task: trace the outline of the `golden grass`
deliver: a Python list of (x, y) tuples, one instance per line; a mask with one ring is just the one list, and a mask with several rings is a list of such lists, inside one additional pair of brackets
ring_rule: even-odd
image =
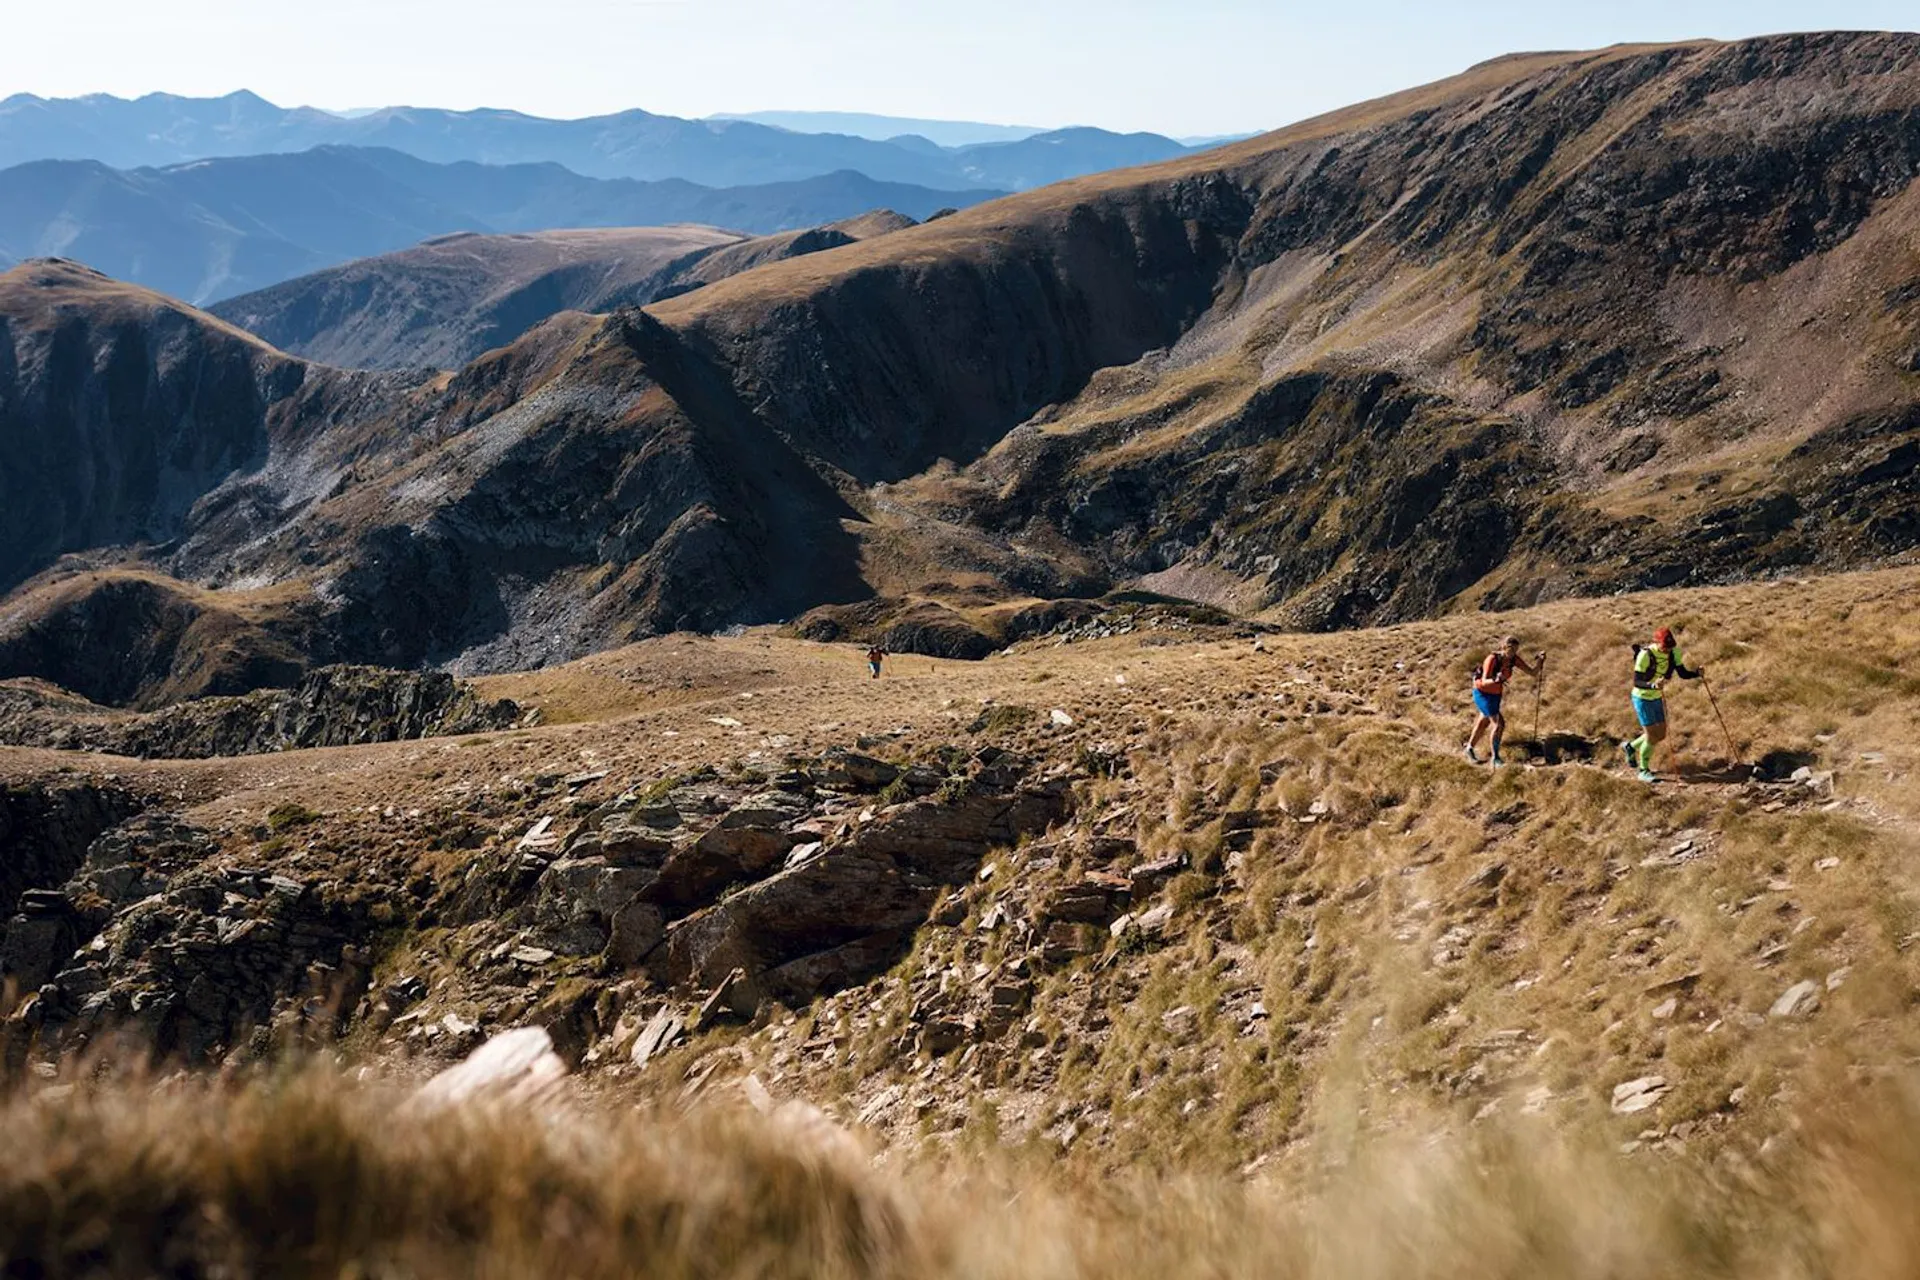
[(211, 314), (157, 292), (108, 277), (81, 264), (68, 261), (27, 261), (0, 274), (0, 309), (17, 325), (30, 328), (46, 328), (64, 309), (83, 307), (95, 323), (134, 314), (144, 319), (159, 311), (169, 311), (257, 350), (262, 355), (286, 361), (288, 357), (263, 340)]
[[(1119, 743), (1131, 770), (1084, 786), (1076, 825), (1097, 826), (1120, 814), (1142, 857), (1184, 851), (1195, 868), (1168, 889), (1179, 923), (1168, 945), (1102, 957), (1045, 977), (1034, 994), (1038, 1057), (998, 1051), (945, 1087), (981, 1089), (969, 1115), (946, 1108), (954, 1143), (995, 1137), (1053, 1146), (1071, 1115), (1082, 1120), (1065, 1162), (1090, 1172), (1148, 1162), (1218, 1176), (1262, 1158), (1295, 1168), (1348, 1128), (1385, 1132), (1439, 1110), (1464, 1127), (1535, 1109), (1599, 1142), (1694, 1148), (1745, 1158), (1796, 1124), (1800, 1104), (1835, 1080), (1869, 1076), (1920, 1055), (1911, 1015), (1920, 904), (1909, 869), (1920, 850), (1920, 811), (1910, 785), (1920, 730), (1920, 573), (1897, 570), (1828, 579), (1556, 604), (1514, 615), (1461, 617), (1379, 631), (1142, 649), (1138, 639), (1063, 647), (1037, 643), (999, 666), (991, 685), (1008, 704), (1065, 707), (1076, 726), (1064, 735), (1041, 717), (1003, 722), (992, 737), (1055, 758), (1096, 742)], [(1671, 622), (1692, 660), (1708, 666), (1743, 764), (1780, 751), (1836, 774), (1837, 793), (1747, 787), (1698, 683), (1674, 686), (1669, 784), (1649, 790), (1616, 763), (1618, 739), (1628, 734), (1627, 641)], [(1593, 742), (1594, 763), (1493, 770), (1464, 762), (1466, 669), (1507, 630), (1551, 651), (1542, 731)], [(1001, 963), (1005, 945), (968, 927), (926, 939), (890, 985), (851, 1006), (870, 1010), (872, 1031), (831, 1084), (801, 1076), (788, 1085), (856, 1112), (890, 1083), (911, 1088), (922, 1063), (899, 1056), (897, 1029), (922, 982)], [(1616, 1117), (1607, 1106), (1615, 1084), (1663, 1074), (1671, 1091), (1652, 1111)], [(1054, 866), (1015, 873), (1025, 900), (1092, 867), (1068, 842)], [(1531, 755), (1532, 686), (1522, 677), (1509, 699), (1509, 756)], [(1802, 979), (1820, 986), (1822, 1007), (1810, 1017), (1773, 1018), (1773, 1001)], [(1229, 848), (1223, 819), (1238, 810), (1262, 815), (1247, 849)], [(1004, 890), (992, 882), (967, 891), (980, 906)], [(756, 1042), (763, 1070), (792, 1066)], [(903, 688), (882, 691), (899, 720)]]
[[(1390, 1135), (1437, 1125), (1477, 1151), (1511, 1124), (1605, 1153), (1588, 1178), (1663, 1186), (1669, 1161), (1710, 1170), (1758, 1168), (1803, 1140), (1811, 1105), (1920, 1058), (1912, 1010), (1920, 911), (1911, 869), (1920, 850), (1920, 568), (1556, 604), (1514, 614), (1461, 616), (1383, 630), (1219, 642), (1159, 631), (1070, 646), (1040, 640), (979, 664), (914, 659), (871, 682), (854, 646), (819, 646), (759, 633), (730, 638), (667, 637), (558, 668), (486, 683), (577, 722), (456, 741), (400, 743), (230, 761), (102, 762), (45, 752), (0, 752), (9, 777), (80, 765), (200, 797), (188, 816), (211, 827), (245, 829), (291, 799), (323, 816), (287, 834), (298, 849), (373, 847), (441, 875), (451, 855), (426, 850), (429, 822), (377, 823), (367, 805), (457, 814), (477, 787), (578, 769), (607, 770), (609, 790), (756, 757), (763, 764), (899, 729), (890, 756), (990, 740), (1059, 764), (1118, 751), (1127, 768), (1083, 781), (1074, 824), (1134, 838), (1141, 858), (1182, 850), (1194, 865), (1165, 891), (1176, 917), (1164, 944), (1133, 943), (1039, 975), (1024, 1024), (964, 1067), (902, 1051), (917, 993), (952, 971), (965, 989), (1020, 949), (975, 927), (991, 898), (1027, 901), (1094, 866), (1070, 832), (1055, 833), (1046, 868), (1020, 850), (996, 852), (997, 875), (968, 889), (968, 924), (931, 930), (887, 980), (722, 1038), (697, 1037), (640, 1080), (604, 1084), (630, 1098), (677, 1094), (683, 1073), (758, 1074), (777, 1095), (805, 1097), (850, 1121), (894, 1084), (931, 1095), (932, 1109), (877, 1120), (893, 1161), (920, 1150), (1027, 1154), (1073, 1182), (1024, 1190), (1019, 1205), (1064, 1195), (1073, 1232), (1118, 1233), (1114, 1254), (1061, 1254), (1088, 1275), (1156, 1247), (1075, 1200), (1077, 1182), (1171, 1170), (1220, 1198), (1249, 1165), (1291, 1187)], [(1711, 675), (1743, 758), (1788, 751), (1835, 775), (1834, 794), (1746, 789), (1697, 683), (1672, 689), (1677, 780), (1649, 791), (1607, 754), (1628, 729), (1625, 643), (1664, 621)], [(1464, 762), (1467, 667), (1507, 631), (1552, 651), (1541, 728), (1596, 741), (1597, 763), (1490, 770)], [(1658, 1107), (1623, 1117), (1608, 1110), (1613, 1086), (1651, 1073), (1671, 1082)], [(1773, 1000), (1803, 978), (1820, 985), (1822, 1006), (1808, 1018), (1770, 1018)], [(1510, 697), (1510, 752), (1527, 756), (1533, 686), (1522, 676)], [(1251, 809), (1263, 817), (1243, 851), (1228, 838), (1226, 815)], [(514, 807), (507, 840), (545, 809)], [(1252, 1229), (1229, 1214), (1222, 1236)]]
[(1912, 1092), (1888, 1088), (1848, 1111), (1827, 1111), (1763, 1162), (1712, 1168), (1684, 1159), (1637, 1169), (1524, 1122), (1463, 1138), (1433, 1129), (1389, 1144), (1351, 1144), (1313, 1178), (1295, 1184), (1162, 1176), (1147, 1169), (1113, 1180), (1079, 1180), (1041, 1162), (992, 1158), (901, 1166), (869, 1160), (851, 1138), (815, 1117), (710, 1108), (690, 1114), (584, 1105), (570, 1109), (421, 1111), (390, 1085), (352, 1085), (320, 1068), (226, 1081), (126, 1077), (15, 1091), (0, 1108), (12, 1155), (0, 1168), (0, 1267), (18, 1276), (267, 1275), (293, 1277), (1131, 1277), (1268, 1275), (1298, 1277), (1899, 1277), (1920, 1265), (1920, 1108)]

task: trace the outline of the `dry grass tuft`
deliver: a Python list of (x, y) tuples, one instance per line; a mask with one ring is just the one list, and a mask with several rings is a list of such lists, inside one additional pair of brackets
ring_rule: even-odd
[(228, 1081), (126, 1078), (14, 1093), (0, 1112), (14, 1156), (0, 1170), (0, 1267), (18, 1276), (272, 1275), (276, 1276), (1041, 1277), (1287, 1276), (1426, 1277), (1907, 1276), (1920, 1261), (1920, 1227), (1910, 1209), (1920, 1185), (1920, 1094), (1892, 1089), (1819, 1121), (1764, 1163), (1713, 1166), (1681, 1160), (1639, 1169), (1520, 1124), (1459, 1138), (1441, 1129), (1386, 1145), (1355, 1145), (1307, 1184), (1138, 1175), (1077, 1183), (1046, 1162), (956, 1162), (901, 1171), (875, 1167), (844, 1136), (743, 1111), (420, 1111), (389, 1085), (353, 1085), (319, 1067), (270, 1076)]

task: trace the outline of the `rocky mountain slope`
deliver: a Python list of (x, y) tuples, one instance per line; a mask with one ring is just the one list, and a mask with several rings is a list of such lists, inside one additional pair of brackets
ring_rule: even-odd
[(1000, 192), (956, 178), (953, 190), (878, 181), (850, 170), (754, 186), (715, 188), (677, 179), (648, 182), (584, 177), (552, 163), (510, 165), (438, 164), (380, 148), (323, 147), (297, 153), (217, 158), (156, 169), (117, 170), (91, 160), (33, 162), (0, 172), (0, 251), (16, 259), (50, 255), (77, 259), (107, 274), (197, 303), (248, 292), (356, 258), (394, 251), (447, 234), (698, 223), (758, 234), (804, 229), (889, 206), (917, 217), (974, 203)]
[(1352, 625), (1578, 593), (1869, 563), (1915, 547), (1920, 325), (1909, 242), (1919, 199), (1920, 37), (1852, 33), (1518, 57), (1205, 155), (1058, 184), (862, 242), (752, 269), (672, 300), (594, 320), (569, 315), (363, 419), (303, 432), (200, 503), (182, 538), (154, 560), (198, 589), (308, 590), (329, 659), (498, 671), (566, 658), (650, 633), (792, 618), (815, 606), (863, 604), (851, 635), (873, 634), (906, 614), (940, 652), (980, 652), (1037, 606), (1136, 586), (1313, 627)]
[[(301, 151), (324, 145), (390, 148), (427, 161), (496, 164), (557, 163), (585, 176), (650, 180), (679, 179), (715, 187), (790, 182), (852, 169), (879, 181), (940, 187), (970, 185), (962, 177), (970, 168), (988, 174), (1030, 169), (1033, 154), (888, 142), (835, 133), (798, 132), (741, 119), (688, 120), (636, 110), (585, 119), (553, 120), (502, 110), (453, 111), (399, 106), (348, 117), (308, 108), (282, 108), (244, 91), (211, 100), (155, 93), (131, 101), (106, 95), (54, 100), (20, 93), (0, 101), (0, 168), (41, 159), (92, 159), (114, 167), (164, 166), (203, 159)], [(1055, 131), (1047, 164), (1035, 172), (1081, 174), (1110, 166), (1117, 146), (1136, 158), (1177, 156), (1181, 145), (1156, 135), (1117, 135), (1093, 128)]]
[(277, 432), (315, 430), (329, 422), (358, 419), (380, 402), (389, 385), (377, 379), (313, 369), (194, 309), (69, 263), (39, 261), (0, 275), (0, 586), (12, 587), (64, 551), (165, 543), (179, 534), (199, 497), (231, 475), (261, 465)]
[(500, 236), (465, 234), (436, 238), (412, 249), (360, 260), (213, 305), (210, 311), (290, 353), (332, 365), (366, 368), (426, 366), (455, 369), (564, 310), (603, 312), (673, 296), (765, 263), (846, 244), (914, 224), (906, 216), (881, 212), (845, 222), (757, 238), (695, 225), (599, 230), (568, 230)]
[[(498, 1031), (538, 1025), (590, 1087), (618, 1100), (685, 1099), (735, 1083), (826, 1110), (893, 1153), (1026, 1147), (1094, 1176), (1141, 1162), (1231, 1177), (1285, 1176), (1350, 1151), (1354, 1132), (1537, 1121), (1649, 1170), (1680, 1159), (1764, 1162), (1825, 1101), (1911, 1061), (1916, 810), (1916, 568), (1728, 588), (1688, 589), (1327, 635), (1245, 637), (1162, 618), (1101, 639), (1051, 635), (983, 663), (900, 659), (875, 683), (852, 650), (772, 636), (664, 637), (564, 667), (484, 680), (479, 691), (552, 713), (539, 728), (211, 760), (136, 760), (0, 747), (0, 836), (20, 850), (0, 884), (0, 966), (21, 992), (4, 1025), (10, 1060), (59, 1058), (126, 1026), (193, 1063), (242, 1063), (306, 1043), (362, 1061), (452, 1061)], [(1687, 652), (1710, 672), (1733, 744), (1695, 684), (1678, 689), (1657, 789), (1615, 764), (1629, 641), (1658, 620), (1679, 625)], [(1504, 770), (1461, 759), (1466, 666), (1506, 630), (1552, 653), (1538, 735), (1519, 689)]]
[(682, 225), (608, 230), (574, 230), (502, 235), (457, 234), (438, 237), (406, 250), (358, 260), (218, 303), (209, 310), (291, 354), (333, 365), (364, 368), (422, 366), (457, 368), (484, 352), (506, 344), (561, 310), (603, 311), (618, 303), (652, 301), (688, 264), (747, 237), (709, 227)]

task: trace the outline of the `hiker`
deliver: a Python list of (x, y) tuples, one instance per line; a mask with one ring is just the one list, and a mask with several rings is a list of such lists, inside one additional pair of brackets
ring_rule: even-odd
[(1634, 644), (1631, 697), (1638, 724), (1643, 728), (1639, 737), (1621, 743), (1628, 767), (1636, 769), (1638, 780), (1650, 783), (1659, 781), (1652, 768), (1653, 749), (1667, 736), (1663, 691), (1665, 681), (1675, 674), (1686, 680), (1701, 678), (1704, 670), (1687, 668), (1677, 648), (1672, 630), (1663, 626), (1655, 630), (1653, 647)]
[(868, 650), (866, 656), (871, 678), (879, 678), (882, 673), (882, 663), (888, 655), (882, 646), (876, 645)]
[[(1516, 668), (1538, 678), (1540, 667), (1530, 664), (1520, 656), (1520, 640), (1513, 635), (1504, 639), (1502, 649), (1489, 653), (1476, 670), (1472, 685), (1472, 697), (1479, 714), (1465, 748), (1465, 756), (1473, 763), (1481, 763), (1475, 749), (1483, 734), (1491, 729), (1491, 764), (1505, 764), (1500, 753), (1506, 723), (1501, 708), (1507, 682)], [(1544, 663), (1545, 651), (1536, 653), (1535, 663)]]

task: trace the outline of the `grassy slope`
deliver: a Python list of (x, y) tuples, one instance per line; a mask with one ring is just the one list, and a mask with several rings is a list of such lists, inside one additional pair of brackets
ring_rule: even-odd
[(0, 311), (26, 333), (51, 328), (65, 311), (81, 310), (93, 323), (145, 323), (155, 311), (170, 311), (256, 349), (262, 356), (283, 358), (271, 345), (212, 314), (148, 289), (116, 280), (72, 261), (44, 259), (26, 262), (0, 273)]
[[(7, 778), (80, 768), (168, 783), (257, 862), (243, 827), (291, 796), (322, 815), (295, 837), (305, 874), (344, 840), (397, 857), (467, 785), (580, 762), (611, 770), (614, 787), (695, 764), (818, 747), (887, 726), (910, 726), (902, 751), (959, 739), (981, 699), (1070, 712), (1071, 729), (1010, 729), (1003, 740), (1067, 761), (1086, 748), (1125, 750), (1130, 769), (1087, 786), (1075, 827), (1132, 833), (1143, 856), (1180, 848), (1220, 873), (1177, 880), (1171, 939), (1082, 960), (1041, 980), (1026, 1041), (926, 1061), (900, 1042), (927, 976), (952, 970), (964, 994), (1007, 943), (972, 927), (990, 899), (1030, 900), (1085, 859), (1070, 831), (996, 858), (960, 929), (931, 929), (891, 979), (752, 1028), (697, 1037), (643, 1076), (597, 1071), (587, 1121), (395, 1114), (396, 1096), (315, 1077), (255, 1085), (105, 1083), (15, 1099), (5, 1121), (26, 1155), (0, 1175), (0, 1254), (148, 1261), (161, 1249), (301, 1274), (337, 1274), (347, 1258), (418, 1274), (518, 1274), (562, 1241), (578, 1275), (620, 1274), (639, 1255), (659, 1274), (1036, 1275), (1290, 1274), (1309, 1275), (1903, 1275), (1914, 1265), (1915, 1112), (1897, 1088), (1915, 1052), (1911, 1013), (1920, 755), (1920, 569), (1655, 595), (1337, 635), (1226, 643), (1156, 632), (957, 665), (906, 659), (874, 685), (851, 651), (775, 639), (670, 637), (554, 670), (487, 682), (575, 722), (484, 738), (173, 764), (0, 751)], [(1680, 780), (1652, 791), (1603, 766), (1472, 768), (1454, 754), (1465, 723), (1460, 673), (1488, 639), (1510, 628), (1553, 652), (1542, 726), (1607, 743), (1623, 726), (1624, 642), (1658, 620), (1678, 626), (1691, 658), (1708, 666), (1744, 756), (1799, 750), (1836, 775), (1834, 796), (1747, 790), (1729, 775), (1697, 684), (1673, 694)], [(859, 1131), (851, 1141), (804, 1108), (747, 1119), (630, 1110), (635, 1097), (725, 1099), (749, 1071), (777, 1098), (812, 1100)], [(1613, 1085), (1657, 1072), (1673, 1086), (1653, 1110), (1610, 1116)], [(1245, 807), (1280, 816), (1237, 860), (1223, 847), (1221, 815)], [(1808, 1018), (1767, 1017), (1780, 991), (1805, 976), (1822, 984), (1823, 1005)], [(426, 812), (399, 826), (363, 812), (372, 802)], [(1522, 738), (1532, 705), (1524, 680), (1512, 700)], [(1683, 830), (1698, 856), (1664, 867)]]
[[(1511, 245), (1465, 230), (1437, 245), (1401, 241), (1392, 212), (1445, 183), (1442, 172), (1382, 157), (1380, 184), (1404, 183), (1403, 200), (1348, 241), (1293, 252), (1223, 284), (1213, 310), (1169, 352), (1096, 375), (1082, 393), (1047, 411), (1044, 431), (1086, 440), (1073, 475), (1085, 481), (1153, 456), (1182, 471), (1195, 437), (1233, 417), (1256, 387), (1305, 369), (1384, 370), (1460, 407), (1476, 422), (1497, 421), (1551, 467), (1568, 496), (1568, 515), (1605, 533), (1608, 522), (1653, 517), (1682, 537), (1704, 513), (1778, 489), (1790, 451), (1824, 428), (1909, 403), (1911, 382), (1897, 373), (1911, 346), (1896, 306), (1863, 317), (1861, 300), (1886, 295), (1911, 274), (1912, 192), (1881, 202), (1857, 233), (1781, 272), (1689, 271), (1669, 280), (1622, 254), (1622, 275), (1652, 295), (1626, 301), (1591, 281), (1570, 283), (1528, 330), (1528, 343), (1591, 353), (1606, 346), (1581, 309), (1645, 319), (1676, 352), (1709, 353), (1721, 376), (1719, 405), (1672, 417), (1645, 409), (1654, 359), (1611, 393), (1571, 407), (1517, 391), (1473, 331), (1531, 287), (1519, 281), (1544, 241), (1573, 233), (1550, 215), (1594, 168), (1612, 181), (1659, 164), (1657, 140), (1672, 115), (1676, 154), (1696, 146), (1700, 157), (1782, 125), (1777, 117), (1805, 95), (1792, 77), (1715, 90), (1710, 107), (1691, 101), (1678, 87), (1736, 57), (1724, 45), (1697, 43), (1502, 58), (1449, 80), (1338, 112), (1202, 156), (1078, 180), (996, 202), (889, 239), (771, 268), (654, 309), (671, 326), (733, 336), (754, 333), (780, 306), (852, 285), (877, 271), (999, 261), (1092, 209), (1119, 208), (1170, 181), (1223, 173), (1279, 203), (1290, 186), (1309, 183), (1329, 138), (1346, 133), (1356, 155), (1373, 144), (1364, 132), (1481, 97), (1472, 115), (1495, 115), (1508, 88), (1544, 120), (1596, 70), (1653, 52), (1679, 55), (1571, 136), (1548, 133), (1551, 162), (1488, 205), (1503, 227), (1540, 225)], [(885, 593), (933, 596), (962, 607), (974, 574), (1005, 558), (1002, 547), (967, 526), (993, 507), (1017, 461), (994, 455), (956, 476), (936, 471), (875, 490), (861, 507), (866, 580)], [(1490, 592), (1505, 600), (1536, 598), (1618, 570), (1526, 554), (1498, 567), (1459, 599), (1468, 608)], [(1316, 582), (1286, 590), (1212, 569), (1220, 580), (1193, 588), (1215, 604), (1292, 610), (1362, 565), (1343, 559)], [(1844, 111), (1901, 111), (1914, 90), (1883, 66), (1851, 83)], [(1241, 459), (1249, 466), (1313, 471), (1307, 446), (1284, 442)], [(1472, 125), (1458, 122), (1439, 133), (1458, 146)], [(995, 455), (1027, 448), (1009, 437)]]
[[(1439, 1108), (1460, 1120), (1519, 1109), (1544, 1085), (1549, 1115), (1629, 1141), (1641, 1132), (1748, 1152), (1790, 1127), (1798, 1102), (1911, 1053), (1910, 994), (1920, 983), (1907, 943), (1920, 928), (1909, 870), (1920, 819), (1911, 779), (1920, 763), (1919, 569), (1804, 581), (1653, 595), (1327, 636), (1269, 637), (1264, 650), (1155, 632), (1063, 648), (1043, 642), (976, 665), (899, 658), (886, 681), (866, 682), (856, 651), (765, 637), (660, 639), (554, 670), (482, 682), (574, 722), (476, 739), (404, 743), (232, 761), (95, 763), (47, 752), (0, 752), (7, 775), (102, 767), (197, 797), (196, 819), (227, 832), (235, 856), (252, 856), (247, 830), (290, 794), (325, 816), (304, 838), (318, 863), (374, 856), (450, 873), (426, 836), (485, 787), (553, 770), (608, 769), (607, 792), (710, 764), (767, 763), (902, 726), (901, 753), (961, 740), (983, 700), (1070, 713), (1071, 729), (1012, 728), (997, 739), (1069, 763), (1090, 748), (1127, 757), (1123, 777), (1084, 784), (1083, 810), (1043, 858), (1015, 856), (969, 893), (971, 921), (996, 899), (1029, 905), (1047, 885), (1091, 866), (1087, 832), (1133, 837), (1142, 857), (1184, 850), (1200, 869), (1171, 887), (1177, 922), (1169, 942), (1078, 963), (1039, 983), (1029, 1044), (987, 1044), (960, 1069), (946, 1058), (925, 1087), (902, 1037), (927, 980), (953, 967), (963, 1000), (978, 999), (1012, 949), (1005, 932), (931, 929), (894, 981), (805, 1012), (816, 1043), (777, 1025), (736, 1045), (691, 1044), (675, 1069), (756, 1067), (774, 1088), (859, 1111), (896, 1083), (932, 1097), (924, 1109), (895, 1096), (872, 1120), (900, 1140), (926, 1133), (1046, 1142), (1077, 1128), (1072, 1159), (1100, 1167), (1151, 1157), (1218, 1171), (1322, 1150), (1329, 1133)], [(1836, 773), (1836, 795), (1742, 786), (1696, 684), (1672, 694), (1679, 782), (1649, 791), (1608, 758), (1625, 726), (1625, 643), (1660, 619), (1678, 625), (1691, 658), (1707, 664), (1745, 759), (1786, 751)], [(1599, 766), (1473, 768), (1455, 754), (1466, 724), (1461, 676), (1478, 651), (1508, 628), (1553, 651), (1542, 728), (1596, 742)], [(1644, 1074), (1666, 1074), (1673, 1090), (1655, 1113), (1613, 1119), (1605, 1108), (1613, 1085)], [(1802, 978), (1822, 983), (1824, 1005), (1810, 1020), (1767, 1018), (1773, 999)], [(1223, 815), (1250, 809), (1263, 825), (1242, 855), (1225, 848)], [(1655, 1019), (1660, 983), (1692, 974), (1670, 1016)], [(1531, 690), (1514, 694), (1515, 739), (1526, 737)], [(1172, 1035), (1161, 1014), (1192, 1007), (1194, 1030)], [(387, 822), (367, 807), (422, 811), (419, 821)], [(1679, 866), (1642, 865), (1693, 840)], [(1497, 886), (1469, 883), (1493, 863), (1505, 868)]]

